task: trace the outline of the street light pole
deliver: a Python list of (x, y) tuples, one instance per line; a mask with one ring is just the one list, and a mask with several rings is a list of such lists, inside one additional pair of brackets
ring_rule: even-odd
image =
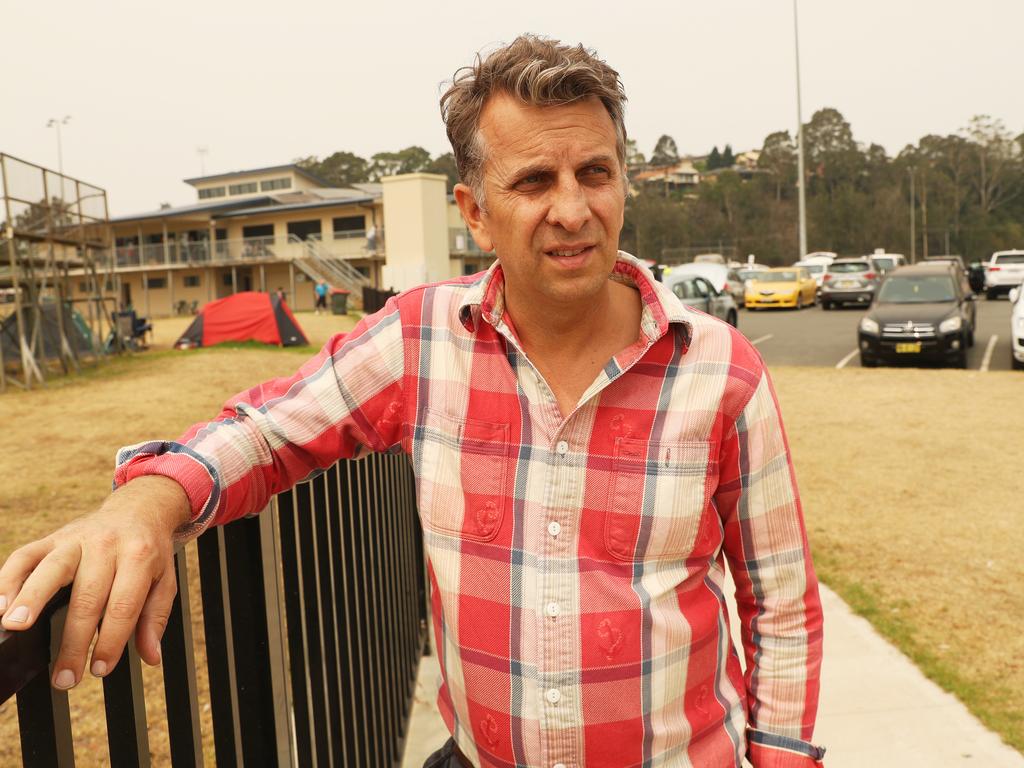
[(47, 127), (55, 127), (56, 131), (58, 152), (58, 167), (59, 173), (63, 176), (62, 144), (61, 139), (61, 125), (66, 125), (72, 117), (70, 115), (66, 115), (63, 119), (52, 118), (47, 122)]
[(804, 153), (800, 76), (797, 0), (793, 0), (794, 34), (796, 70), (797, 101), (798, 121), (798, 179), (799, 221), (799, 244), (800, 250), (798, 258), (803, 259), (807, 253), (807, 232), (805, 186)]
[(916, 232), (915, 232), (916, 218), (915, 169), (911, 166), (908, 170), (910, 177), (910, 250), (911, 264), (916, 263)]

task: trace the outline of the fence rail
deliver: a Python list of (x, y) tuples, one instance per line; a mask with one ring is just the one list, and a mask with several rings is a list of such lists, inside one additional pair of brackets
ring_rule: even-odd
[[(411, 471), (403, 455), (373, 455), (361, 461), (341, 461), (322, 474), (278, 496), (262, 514), (207, 531), (198, 540), (199, 571), (216, 761), (217, 766), (352, 766), (384, 768), (400, 765), (419, 659), (426, 643), (426, 598), (422, 548)], [(18, 633), (0, 631), (0, 704), (16, 695), (23, 766), (73, 766), (75, 759), (67, 693), (52, 689), (49, 682), (69, 596), (67, 588), (52, 601), (33, 629)], [(180, 548), (175, 557), (179, 590), (162, 643), (163, 671), (171, 763), (174, 767), (203, 765), (186, 557)], [(139, 658), (131, 646), (103, 682), (110, 766), (150, 765), (145, 696)]]

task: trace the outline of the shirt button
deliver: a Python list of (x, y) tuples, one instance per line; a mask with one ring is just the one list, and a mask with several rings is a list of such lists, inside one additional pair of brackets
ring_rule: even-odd
[(548, 616), (553, 617), (557, 617), (560, 612), (560, 608), (557, 602), (549, 602), (546, 607), (546, 612)]
[(560, 701), (561, 695), (559, 689), (550, 689), (546, 691), (545, 696), (548, 702), (552, 704), (556, 704)]
[(559, 441), (556, 445), (556, 451), (558, 454), (563, 456), (566, 455), (569, 449), (568, 443), (565, 441)]
[(557, 537), (561, 530), (560, 524), (556, 521), (551, 521), (548, 526), (548, 530), (549, 534), (553, 537)]

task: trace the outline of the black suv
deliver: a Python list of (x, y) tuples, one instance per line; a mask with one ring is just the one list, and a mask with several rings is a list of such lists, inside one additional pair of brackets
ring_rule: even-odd
[(860, 321), (858, 335), (861, 365), (871, 368), (884, 361), (912, 361), (923, 360), (949, 363), (962, 368), (967, 368), (967, 349), (973, 345), (976, 313), (975, 296), (968, 288), (958, 270), (947, 264), (930, 264), (924, 263), (896, 269), (885, 277), (869, 311)]

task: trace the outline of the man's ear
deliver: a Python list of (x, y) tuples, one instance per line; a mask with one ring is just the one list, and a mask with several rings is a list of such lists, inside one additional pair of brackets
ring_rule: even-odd
[(460, 183), (455, 185), (453, 193), (463, 218), (466, 223), (475, 242), (480, 249), (485, 252), (490, 252), (495, 248), (485, 220), (485, 212), (477, 200), (472, 189), (467, 185)]

